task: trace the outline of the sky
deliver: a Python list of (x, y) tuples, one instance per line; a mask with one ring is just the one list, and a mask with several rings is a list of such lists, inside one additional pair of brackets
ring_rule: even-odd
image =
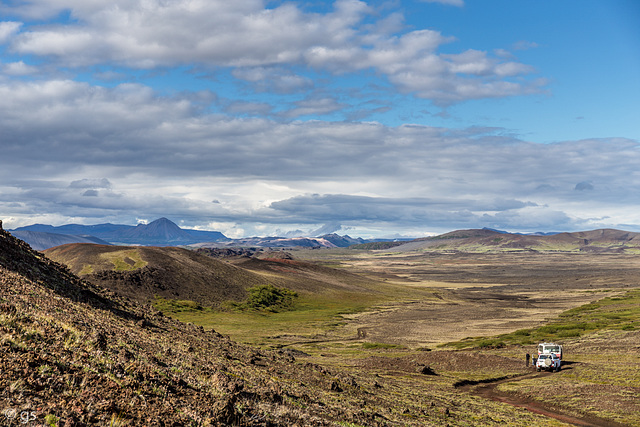
[(514, 232), (571, 231), (611, 228), (640, 232), (640, 4), (635, 0), (338, 0), (334, 1), (202, 0), (3, 0), (0, 4), (0, 216), (7, 230), (36, 223), (57, 225), (113, 223), (135, 225), (165, 216), (184, 228), (221, 231), (229, 237), (319, 235), (333, 232), (368, 238), (421, 237), (459, 229), (487, 227)]

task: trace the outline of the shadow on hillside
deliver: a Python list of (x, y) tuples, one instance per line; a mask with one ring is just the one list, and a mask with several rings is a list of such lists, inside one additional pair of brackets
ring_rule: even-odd
[(43, 286), (72, 301), (89, 305), (94, 308), (110, 311), (119, 317), (135, 321), (143, 321), (148, 322), (144, 317), (136, 314), (126, 308), (126, 301), (118, 297), (115, 293), (98, 287), (81, 279), (70, 271), (67, 267), (48, 259), (41, 253), (34, 250), (26, 243), (16, 238), (0, 228), (0, 266), (21, 275), (37, 285)]

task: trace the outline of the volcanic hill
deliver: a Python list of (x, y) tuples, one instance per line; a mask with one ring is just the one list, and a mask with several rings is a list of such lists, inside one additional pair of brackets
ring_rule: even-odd
[[(297, 259), (289, 251), (272, 251), (264, 250), (255, 253), (251, 256), (244, 256), (227, 258), (230, 263), (244, 270), (268, 279), (274, 285), (287, 288), (304, 293), (318, 294), (337, 291), (345, 291), (355, 293), (377, 293), (389, 288), (385, 284), (379, 281), (348, 272), (343, 269), (332, 268), (315, 263)], [(210, 256), (215, 256), (217, 249), (200, 248), (196, 252)]]
[(46, 256), (69, 267), (72, 272), (97, 285), (110, 289), (141, 303), (152, 303), (156, 296), (167, 299), (190, 300), (204, 306), (216, 306), (225, 301), (240, 301), (248, 295), (246, 289), (253, 286), (267, 284), (267, 280), (261, 276), (226, 262), (203, 255), (190, 250), (174, 247), (130, 247), (84, 244), (70, 244), (51, 248), (45, 251)]

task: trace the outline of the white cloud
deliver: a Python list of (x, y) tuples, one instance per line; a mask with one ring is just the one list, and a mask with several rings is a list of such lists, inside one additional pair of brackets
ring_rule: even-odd
[(27, 75), (34, 74), (38, 71), (37, 67), (32, 66), (25, 64), (22, 60), (17, 62), (13, 62), (2, 65), (2, 69), (5, 74), (11, 76), (23, 76)]
[[(530, 56), (537, 67), (520, 62), (518, 52), (539, 47), (525, 30), (513, 40), (502, 39), (508, 49), (485, 45), (490, 39), (470, 40), (466, 27), (454, 34), (440, 32), (429, 14), (440, 7), (412, 5), (425, 13), (420, 20), (403, 16), (402, 10), (411, 0), (374, 2), (351, 0), (324, 2), (243, 0), (33, 0), (0, 2), (0, 16), (8, 17), (0, 25), (0, 212), (18, 222), (30, 217), (48, 222), (134, 221), (138, 218), (175, 217), (198, 226), (219, 225), (232, 234), (328, 228), (430, 233), (429, 227), (449, 228), (484, 225), (496, 228), (544, 228), (551, 223), (570, 227), (640, 223), (637, 202), (640, 189), (638, 141), (621, 138), (592, 139), (541, 144), (530, 143), (515, 134), (526, 130), (497, 128), (494, 123), (509, 123), (517, 129), (528, 116), (544, 121), (552, 133), (562, 126), (544, 118), (560, 101), (538, 98), (545, 114), (532, 113), (532, 104), (520, 96), (544, 92), (548, 81), (536, 74), (538, 67), (560, 72), (546, 64), (554, 46)], [(391, 123), (406, 116), (429, 123), (474, 123), (492, 115), (493, 127), (470, 126), (464, 129), (342, 121), (371, 117)], [(512, 102), (474, 102), (476, 113), (451, 105), (469, 100), (517, 96)], [(603, 124), (582, 119), (577, 133), (599, 125), (603, 136), (614, 113), (600, 117)], [(567, 111), (569, 117), (599, 117), (594, 111)], [(455, 7), (466, 6), (462, 0), (431, 0)], [(570, 69), (551, 77), (561, 86)], [(445, 14), (452, 17), (469, 12), (448, 7)], [(517, 114), (498, 113), (517, 106)], [(445, 110), (434, 115), (434, 106)]]
[(406, 92), (414, 92), (420, 97), (434, 100), (438, 104), (445, 105), (469, 99), (504, 97), (540, 92), (546, 81), (515, 81), (503, 80), (504, 77), (523, 76), (534, 71), (532, 67), (511, 61), (503, 63), (496, 58), (489, 57), (486, 52), (468, 50), (460, 54), (430, 55), (407, 63), (390, 75), (390, 80), (395, 83)]
[[(64, 24), (52, 24), (45, 27), (27, 27), (13, 37), (11, 47), (17, 53), (57, 59), (61, 66), (76, 67), (115, 63), (122, 66), (145, 69), (197, 64), (212, 69), (231, 67), (235, 77), (252, 83), (255, 90), (285, 93), (309, 89), (314, 84), (310, 79), (292, 70), (298, 67), (310, 67), (318, 71), (339, 74), (375, 69), (402, 90), (444, 105), (469, 99), (520, 95), (540, 91), (540, 87), (525, 78), (534, 68), (515, 61), (504, 62), (489, 55), (485, 52), (470, 50), (457, 54), (442, 55), (438, 53), (439, 46), (454, 39), (436, 31), (421, 29), (408, 32), (401, 27), (402, 19), (398, 13), (379, 19), (380, 27), (370, 22), (375, 19), (374, 10), (361, 0), (338, 0), (333, 3), (333, 10), (325, 14), (304, 12), (296, 3), (287, 2), (273, 8), (265, 8), (262, 1), (186, 0), (167, 2), (159, 0), (142, 0), (110, 2), (93, 2), (89, 5), (72, 0), (54, 2), (35, 1), (25, 13), (32, 15), (47, 15), (69, 9), (74, 21)], [(6, 25), (5, 33), (18, 31), (16, 27)], [(504, 80), (511, 77), (519, 77), (523, 81)], [(462, 1), (448, 1), (449, 4), (462, 5)]]
[(248, 1), (230, 2), (222, 0), (205, 1), (191, 0), (164, 2), (157, 0), (121, 2), (117, 5), (105, 4), (100, 7), (85, 8), (77, 3), (66, 2), (68, 6), (79, 23), (22, 32), (13, 47), (20, 52), (41, 55), (58, 55), (64, 61), (82, 65), (111, 61), (142, 68), (191, 62), (197, 62), (226, 66), (253, 66), (297, 62), (303, 49), (320, 43), (336, 44), (343, 42), (353, 34), (351, 26), (357, 23), (367, 8), (365, 3), (354, 0), (341, 0), (336, 2), (334, 12), (324, 16), (305, 14), (290, 2), (272, 9), (265, 9), (260, 1)]
[(314, 116), (329, 114), (342, 110), (345, 106), (337, 102), (334, 98), (328, 97), (323, 97), (321, 98), (311, 98), (297, 102), (295, 107), (284, 114), (287, 117), (295, 118), (296, 117), (308, 115), (316, 115)]
[(429, 3), (438, 3), (460, 7), (464, 6), (464, 0), (419, 0), (421, 1)]
[(278, 67), (242, 67), (233, 70), (232, 75), (237, 78), (252, 83), (257, 92), (293, 93), (302, 90), (312, 88), (314, 84), (311, 79), (303, 76), (294, 74), (288, 70)]
[(6, 43), (8, 41), (17, 34), (23, 23), (19, 22), (8, 21), (0, 22), (0, 44)]

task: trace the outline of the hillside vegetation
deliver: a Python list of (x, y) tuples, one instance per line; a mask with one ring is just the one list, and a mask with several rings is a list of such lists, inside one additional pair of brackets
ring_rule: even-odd
[(369, 294), (382, 298), (384, 294), (391, 292), (402, 292), (399, 288), (341, 270), (293, 259), (288, 253), (280, 251), (270, 252), (259, 252), (249, 257), (244, 251), (237, 257), (234, 251), (225, 250), (229, 257), (221, 257), (219, 251), (203, 250), (195, 251), (172, 247), (132, 247), (78, 244), (70, 244), (49, 249), (44, 252), (51, 259), (66, 265), (73, 272), (95, 284), (112, 290), (143, 303), (151, 303), (158, 299), (192, 301), (203, 307), (220, 308), (221, 304), (230, 302), (241, 303), (249, 297), (248, 288), (263, 286), (273, 286), (306, 295), (324, 295), (325, 299), (331, 295), (339, 299), (348, 294), (358, 295)]

